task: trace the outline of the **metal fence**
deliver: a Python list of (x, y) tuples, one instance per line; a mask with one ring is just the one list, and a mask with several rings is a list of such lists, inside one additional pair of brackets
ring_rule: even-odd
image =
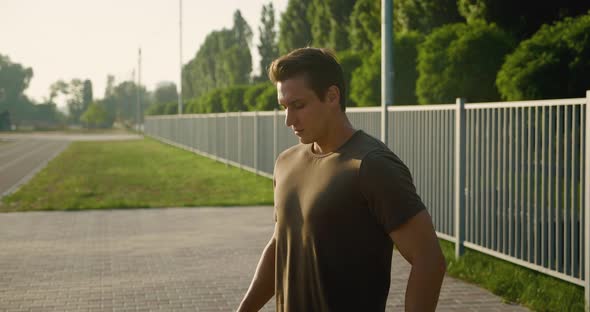
[[(388, 145), (410, 168), (419, 194), (431, 213), (439, 237), (457, 243), (458, 251), (464, 246), (585, 287), (588, 300), (586, 241), (587, 193), (587, 138), (589, 94), (586, 98), (517, 102), (477, 103), (464, 104), (460, 99), (456, 104), (388, 107)], [(271, 178), (275, 159), (280, 152), (297, 143), (297, 139), (284, 124), (284, 111), (268, 112), (228, 113), (193, 115), (152, 116), (146, 118), (145, 133), (157, 139)], [(349, 108), (347, 114), (354, 126), (378, 138), (381, 130), (381, 108)]]

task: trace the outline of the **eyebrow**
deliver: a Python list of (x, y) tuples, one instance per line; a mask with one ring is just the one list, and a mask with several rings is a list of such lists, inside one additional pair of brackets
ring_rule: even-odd
[(290, 102), (286, 104), (288, 105), (284, 105), (281, 103), (279, 103), (279, 105), (284, 106), (288, 106), (296, 104), (298, 102), (302, 101), (302, 99), (295, 99)]

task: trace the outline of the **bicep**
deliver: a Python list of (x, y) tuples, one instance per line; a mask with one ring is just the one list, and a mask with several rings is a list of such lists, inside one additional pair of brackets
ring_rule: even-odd
[(389, 234), (400, 253), (410, 264), (413, 264), (416, 258), (423, 255), (439, 254), (441, 252), (437, 236), (430, 216), (426, 210), (423, 210), (414, 216), (391, 232)]

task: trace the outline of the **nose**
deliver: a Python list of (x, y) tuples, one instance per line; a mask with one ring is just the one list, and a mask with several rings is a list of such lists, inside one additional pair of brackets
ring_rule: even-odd
[(295, 116), (292, 111), (290, 114), (289, 112), (289, 108), (288, 108), (286, 109), (285, 110), (285, 123), (286, 127), (290, 128), (294, 123)]

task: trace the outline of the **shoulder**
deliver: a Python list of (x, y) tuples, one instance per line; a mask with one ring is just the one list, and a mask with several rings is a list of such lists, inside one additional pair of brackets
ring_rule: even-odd
[(402, 178), (402, 180), (407, 180), (408, 182), (412, 180), (411, 174), (409, 169), (397, 155), (387, 148), (379, 148), (371, 151), (363, 157), (359, 169), (361, 178), (373, 179), (377, 178), (386, 179), (397, 179)]
[(363, 154), (360, 155), (361, 162), (361, 166), (366, 165), (399, 165), (405, 167), (405, 165), (401, 160), (388, 146), (378, 139), (364, 132), (360, 131), (355, 144), (358, 150)]
[(361, 130), (358, 130), (351, 139), (349, 144), (346, 144), (345, 150), (344, 152), (354, 158), (362, 160), (368, 155), (373, 152), (382, 150), (389, 151), (388, 147), (379, 140)]
[(285, 150), (278, 155), (275, 164), (275, 166), (284, 161), (299, 157), (305, 153), (305, 151), (309, 146), (309, 144), (303, 144), (299, 143)]

